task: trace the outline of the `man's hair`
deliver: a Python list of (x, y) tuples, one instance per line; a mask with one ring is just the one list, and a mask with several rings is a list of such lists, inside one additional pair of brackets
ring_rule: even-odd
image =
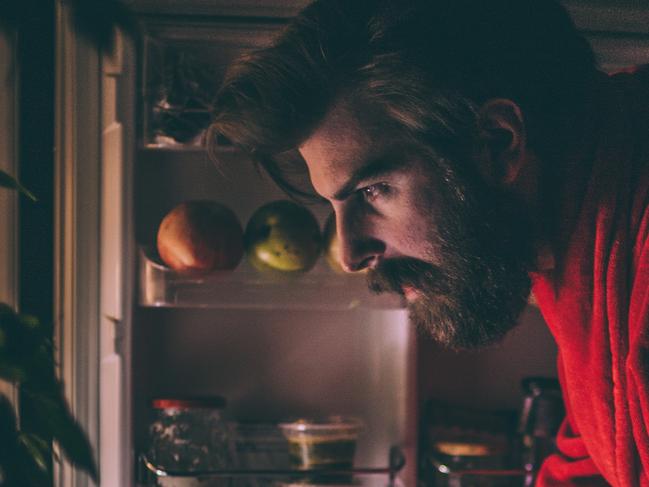
[(341, 98), (370, 104), (384, 114), (391, 127), (428, 145), (441, 155), (450, 158), (467, 148), (467, 138), (475, 135), (477, 128), (477, 111), (482, 102), (492, 98), (507, 98), (517, 103), (523, 111), (529, 145), (540, 153), (560, 145), (565, 132), (570, 130), (571, 117), (584, 107), (589, 81), (596, 71), (593, 54), (587, 42), (578, 34), (565, 10), (553, 0), (316, 0), (293, 21), (271, 47), (246, 55), (231, 66), (214, 105), (214, 119), (206, 138), (208, 149), (214, 149), (217, 140), (224, 138), (253, 156), (282, 187), (290, 189), (279, 169), (276, 156), (296, 148), (312, 133), (334, 102)]

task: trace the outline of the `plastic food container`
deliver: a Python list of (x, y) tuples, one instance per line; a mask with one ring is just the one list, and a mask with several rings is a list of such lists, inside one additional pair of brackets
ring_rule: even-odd
[[(226, 403), (224, 398), (217, 396), (211, 397), (175, 398), (158, 398), (151, 401), (152, 417), (149, 427), (149, 460), (158, 467), (170, 472), (187, 473), (225, 468), (230, 464), (228, 428), (222, 417), (222, 411)], [(189, 479), (174, 479), (166, 476), (164, 485), (173, 486), (195, 485)]]
[(362, 422), (354, 418), (330, 417), (324, 420), (318, 421), (301, 419), (290, 423), (283, 423), (279, 425), (288, 442), (289, 448), (289, 459), (293, 468), (308, 470), (313, 469), (352, 470), (358, 435), (362, 429)]

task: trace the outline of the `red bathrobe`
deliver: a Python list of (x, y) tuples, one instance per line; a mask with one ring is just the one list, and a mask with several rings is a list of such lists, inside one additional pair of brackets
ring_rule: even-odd
[(601, 79), (578, 158), (566, 163), (564, 176), (575, 179), (564, 187), (558, 200), (564, 209), (560, 242), (553, 269), (532, 274), (533, 293), (559, 347), (558, 367), (567, 413), (557, 437), (559, 453), (548, 458), (542, 467), (537, 486), (570, 486), (611, 485), (628, 487), (649, 486), (649, 70), (643, 68), (634, 74), (627, 73)]

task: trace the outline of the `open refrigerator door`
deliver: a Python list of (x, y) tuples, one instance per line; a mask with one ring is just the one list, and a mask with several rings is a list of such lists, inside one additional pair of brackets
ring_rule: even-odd
[[(17, 89), (16, 55), (15, 50), (16, 36), (3, 31), (0, 34), (0, 56), (4, 61), (0, 69), (0, 121), (0, 170), (14, 176), (17, 172), (17, 105), (16, 101)], [(18, 302), (18, 267), (17, 263), (18, 251), (18, 195), (2, 187), (0, 191), (0, 214), (2, 218), (0, 222), (0, 275), (0, 302), (7, 304), (15, 309)], [(13, 405), (17, 404), (17, 391), (13, 384), (0, 380), (0, 395), (8, 398)]]

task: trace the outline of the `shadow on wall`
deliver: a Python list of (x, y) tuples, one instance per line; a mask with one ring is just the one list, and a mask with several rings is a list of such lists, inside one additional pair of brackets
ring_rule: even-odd
[(473, 352), (454, 352), (443, 349), (430, 340), (420, 338), (419, 351), (419, 382), (422, 401), (433, 398), (463, 406), (492, 410), (501, 409), (520, 409), (523, 397), (521, 381), (524, 377), (535, 376), (556, 377), (557, 346), (538, 309), (529, 305), (522, 315), (520, 325), (508, 334), (504, 342), (485, 350)]

